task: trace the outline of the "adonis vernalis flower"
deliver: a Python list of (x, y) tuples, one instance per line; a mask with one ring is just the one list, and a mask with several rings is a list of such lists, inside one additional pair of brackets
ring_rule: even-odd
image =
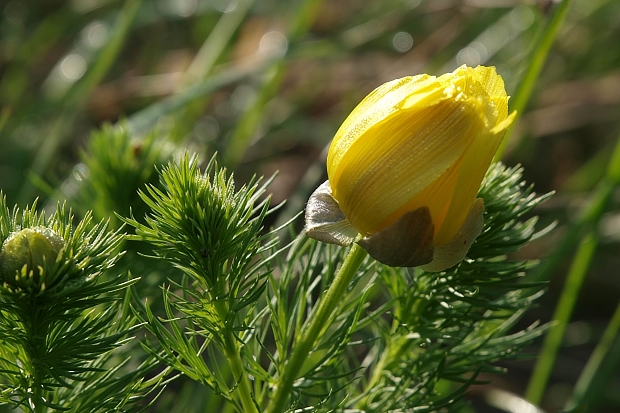
[(330, 146), (327, 161), (328, 180), (318, 188), (309, 200), (306, 212), (306, 231), (309, 236), (327, 242), (347, 245), (356, 240), (377, 260), (391, 266), (420, 266), (431, 271), (439, 271), (451, 267), (461, 261), (482, 229), (483, 200), (475, 198), (479, 187), (506, 130), (514, 119), (514, 113), (508, 116), (508, 100), (503, 81), (493, 67), (463, 67), (438, 77), (426, 75), (406, 77), (383, 84), (368, 95), (351, 113), (337, 132)]

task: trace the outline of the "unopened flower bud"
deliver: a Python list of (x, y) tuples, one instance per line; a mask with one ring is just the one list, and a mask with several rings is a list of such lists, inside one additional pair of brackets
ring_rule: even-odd
[(461, 261), (482, 229), (483, 200), (476, 198), (480, 185), (506, 130), (514, 120), (514, 114), (508, 115), (508, 100), (503, 81), (493, 67), (462, 67), (440, 77), (421, 75), (394, 80), (375, 89), (357, 106), (340, 127), (331, 144), (327, 160), (328, 181), (319, 187), (309, 201), (306, 213), (306, 230), (309, 236), (325, 241), (346, 245), (361, 235), (360, 245), (379, 261), (392, 266), (421, 266), (434, 272), (451, 267)]
[(44, 276), (44, 270), (53, 264), (64, 244), (64, 239), (51, 229), (46, 227), (33, 227), (12, 233), (4, 242), (0, 254), (0, 282), (16, 287), (22, 287), (39, 286)]

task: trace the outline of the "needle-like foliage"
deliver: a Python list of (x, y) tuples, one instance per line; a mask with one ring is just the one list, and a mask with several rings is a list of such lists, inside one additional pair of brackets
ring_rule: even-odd
[[(201, 174), (197, 161), (185, 157), (179, 165), (170, 164), (161, 172), (163, 191), (151, 186), (141, 196), (151, 210), (143, 224), (132, 218), (124, 221), (137, 229), (135, 238), (153, 244), (155, 256), (176, 266), (184, 277), (172, 280), (164, 292), (164, 313), (158, 317), (150, 306), (141, 304), (136, 291), (136, 309), (157, 341), (145, 341), (145, 347), (163, 362), (222, 396), (239, 412), (278, 411), (416, 412), (451, 411), (457, 409), (470, 384), (479, 383), (478, 374), (502, 372), (494, 363), (512, 356), (545, 330), (534, 325), (520, 331), (510, 330), (540, 294), (542, 286), (521, 281), (531, 263), (506, 258), (533, 238), (536, 219), (525, 216), (546, 197), (538, 197), (521, 180), (521, 169), (495, 165), (488, 173), (478, 195), (485, 200), (484, 229), (461, 264), (440, 273), (392, 268), (365, 259), (315, 337), (301, 338), (318, 311), (326, 290), (331, 286), (348, 250), (319, 243), (299, 234), (286, 254), (269, 254), (276, 242), (272, 232), (261, 236), (262, 220), (269, 211), (267, 201), (258, 201), (265, 188), (254, 181), (236, 191), (231, 177), (212, 160)], [(303, 342), (312, 346), (294, 376), (287, 406), (282, 411), (274, 401), (274, 390), (284, 385), (294, 350)]]
[[(91, 210), (96, 220), (109, 219), (113, 227), (119, 225), (115, 213), (126, 215), (131, 210), (141, 216), (146, 212), (146, 207), (138, 195), (138, 190), (146, 184), (154, 184), (157, 180), (157, 169), (171, 159), (174, 147), (154, 130), (139, 140), (130, 134), (126, 125), (104, 125), (101, 129), (93, 132), (86, 148), (81, 153), (81, 163), (76, 166), (74, 173), (78, 180), (75, 185), (76, 191), (74, 196), (76, 204), (84, 211)], [(65, 187), (72, 187), (68, 182)]]
[(105, 221), (92, 226), (89, 214), (74, 227), (72, 214), (61, 205), (50, 218), (36, 212), (36, 203), (21, 212), (16, 208), (9, 212), (4, 196), (0, 196), (0, 239), (2, 246), (0, 257), (0, 402), (18, 406), (29, 412), (61, 411), (86, 412), (132, 411), (141, 406), (135, 403), (158, 379), (150, 383), (142, 382), (153, 362), (147, 361), (126, 371), (123, 367), (131, 361), (112, 352), (129, 341), (137, 325), (128, 308), (128, 287), (137, 280), (130, 280), (123, 274), (109, 271), (123, 254), (118, 249), (124, 234), (109, 231)]
[[(197, 160), (186, 156), (178, 165), (170, 163), (161, 173), (163, 191), (151, 186), (139, 195), (151, 209), (144, 225), (134, 219), (125, 219), (126, 223), (136, 228), (135, 239), (152, 243), (156, 257), (166, 260), (182, 272), (184, 278), (171, 281), (172, 287), (164, 291), (166, 320), (162, 321), (154, 316), (149, 306), (144, 306), (138, 313), (147, 321), (147, 327), (160, 343), (145, 343), (146, 348), (168, 365), (202, 383), (235, 404), (240, 411), (252, 411), (255, 403), (250, 394), (250, 383), (245, 368), (251, 357), (246, 348), (246, 343), (254, 333), (251, 315), (258, 300), (263, 294), (270, 273), (269, 258), (261, 257), (273, 249), (276, 240), (269, 234), (261, 235), (263, 219), (270, 212), (268, 198), (261, 200), (266, 184), (260, 185), (257, 179), (236, 190), (233, 178), (217, 167), (214, 158), (206, 167), (204, 173), (200, 172)], [(228, 380), (222, 371), (229, 367), (233, 374), (233, 380)], [(229, 366), (220, 364), (225, 359)]]
[[(537, 196), (522, 182), (520, 168), (508, 169), (498, 164), (490, 169), (479, 193), (486, 205), (483, 231), (462, 263), (442, 273), (428, 273), (420, 270), (362, 266), (347, 292), (317, 341), (294, 384), (289, 411), (414, 412), (456, 411), (470, 384), (476, 383), (479, 372), (501, 372), (494, 362), (517, 355), (520, 349), (544, 332), (544, 328), (532, 326), (520, 331), (510, 330), (540, 294), (542, 286), (523, 283), (522, 279), (531, 263), (509, 260), (506, 255), (517, 250), (533, 237), (536, 218), (524, 219), (531, 209), (547, 198)], [(286, 366), (288, 354), (305, 322), (317, 308), (316, 297), (329, 285), (337, 263), (342, 261), (342, 252), (307, 240), (299, 239), (282, 265), (282, 276), (276, 280), (268, 316), (275, 348), (269, 355), (271, 363), (264, 376), (277, 375), (271, 382), (275, 385)]]

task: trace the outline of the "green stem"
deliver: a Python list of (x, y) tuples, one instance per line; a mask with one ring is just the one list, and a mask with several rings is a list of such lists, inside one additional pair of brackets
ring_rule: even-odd
[(39, 304), (35, 298), (31, 304), (30, 318), (24, 321), (24, 326), (26, 330), (28, 346), (25, 348), (28, 359), (27, 364), (30, 376), (29, 385), (32, 395), (29, 400), (29, 404), (33, 413), (44, 413), (47, 409), (43, 403), (45, 394), (43, 384), (47, 375), (44, 369), (41, 368), (41, 361), (47, 352), (46, 340), (48, 328), (48, 324), (42, 320), (42, 314), (38, 308)]
[[(398, 361), (408, 347), (411, 342), (408, 338), (400, 337), (400, 340), (393, 344), (391, 350), (390, 348), (386, 349), (373, 371), (371, 378), (365, 388), (368, 389), (374, 389), (383, 375), (384, 372), (391, 362)], [(359, 404), (360, 408), (363, 410), (367, 407), (366, 404), (369, 397), (364, 397)]]
[(225, 354), (230, 364), (235, 380), (239, 380), (239, 386), (237, 390), (237, 393), (242, 404), (244, 413), (259, 413), (251, 396), (252, 390), (248, 375), (244, 369), (237, 340), (234, 338), (232, 333), (227, 333), (225, 337)]
[(45, 413), (45, 406), (41, 402), (43, 399), (43, 392), (42, 388), (40, 384), (36, 383), (33, 389), (33, 396), (30, 401), (31, 407), (34, 413)]
[[(247, 374), (243, 366), (239, 344), (233, 332), (227, 329), (223, 332), (224, 338), (224, 354), (228, 361), (236, 384), (238, 381), (238, 387), (233, 389), (240, 402), (243, 409), (243, 413), (259, 413), (252, 397), (252, 388)], [(228, 311), (224, 302), (220, 301), (216, 301), (215, 307), (218, 315), (224, 324)]]
[(300, 340), (294, 343), (291, 356), (285, 367), (274, 394), (273, 398), (266, 411), (268, 413), (280, 413), (286, 410), (288, 400), (291, 395), (294, 382), (302, 368), (315, 343), (323, 330), (327, 327), (327, 323), (341, 300), (362, 262), (367, 255), (366, 251), (357, 244), (354, 244), (342, 266), (336, 275), (331, 285), (320, 302), (317, 311), (312, 314), (308, 324), (303, 327)]

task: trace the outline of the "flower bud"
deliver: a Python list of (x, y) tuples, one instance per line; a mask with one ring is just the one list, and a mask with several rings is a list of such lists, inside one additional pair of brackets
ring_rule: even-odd
[(4, 242), (0, 254), (0, 282), (16, 287), (23, 288), (40, 285), (44, 276), (44, 270), (53, 264), (64, 244), (64, 239), (51, 229), (46, 227), (33, 227), (12, 233)]
[[(461, 261), (482, 229), (483, 201), (475, 199), (479, 187), (506, 130), (514, 118), (514, 114), (508, 115), (508, 100), (503, 81), (493, 67), (463, 67), (438, 77), (421, 75), (394, 80), (375, 89), (357, 106), (344, 122), (333, 139), (327, 158), (328, 184), (321, 194), (322, 199), (331, 197), (347, 221), (337, 223), (341, 234), (346, 226), (347, 243), (353, 242), (353, 231), (362, 235), (360, 243), (375, 259), (393, 266), (417, 266), (429, 264), (426, 269), (436, 271), (443, 270)], [(306, 217), (306, 230), (310, 237), (334, 228), (334, 214), (327, 228), (322, 224), (331, 218), (324, 213), (327, 207), (314, 197), (309, 201)], [(325, 241), (326, 235), (317, 235)], [(331, 234), (334, 239), (344, 238)]]

